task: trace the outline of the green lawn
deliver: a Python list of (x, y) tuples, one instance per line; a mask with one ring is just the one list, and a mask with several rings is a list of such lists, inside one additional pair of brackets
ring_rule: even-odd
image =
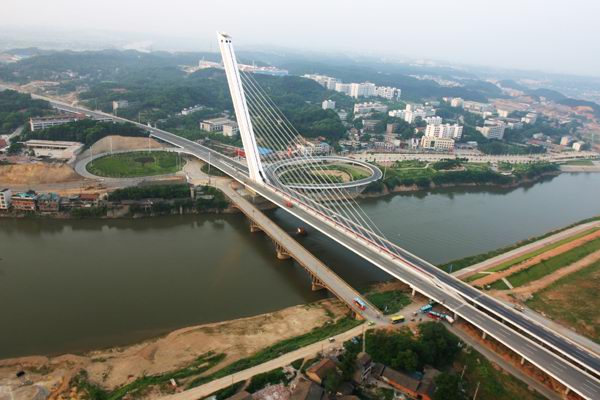
[(137, 177), (159, 175), (174, 173), (181, 169), (182, 163), (180, 157), (176, 153), (159, 151), (147, 152), (142, 151), (138, 152), (124, 153), (104, 156), (93, 161), (87, 165), (87, 171), (97, 176), (122, 178), (125, 177)]
[(558, 322), (567, 326), (600, 344), (600, 317), (597, 311), (600, 306), (600, 298), (597, 293), (600, 286), (600, 262), (596, 262), (588, 267), (563, 277), (540, 291), (534, 294), (533, 298), (527, 301), (526, 305), (537, 311), (542, 312)]
[[(508, 281), (515, 287), (518, 287), (539, 279), (573, 263), (600, 249), (600, 237), (571, 250), (541, 262), (524, 270), (515, 273), (507, 277)], [(493, 288), (495, 283), (494, 281)]]
[(569, 165), (588, 166), (593, 166), (594, 164), (592, 160), (586, 159), (584, 160), (572, 160), (565, 163), (564, 165)]
[(386, 315), (394, 314), (411, 303), (411, 297), (407, 294), (401, 291), (393, 290), (394, 291), (389, 291), (373, 293), (369, 294), (366, 296), (369, 302), (371, 303), (379, 309)]

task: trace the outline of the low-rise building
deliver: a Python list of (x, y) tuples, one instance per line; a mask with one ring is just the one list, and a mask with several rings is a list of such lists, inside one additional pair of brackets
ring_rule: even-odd
[(335, 109), (335, 105), (336, 105), (335, 101), (331, 100), (324, 100), (322, 103), (322, 109), (325, 110), (331, 109)]
[(203, 110), (205, 107), (201, 105), (196, 105), (191, 107), (182, 109), (180, 113), (181, 115), (186, 116), (191, 114), (195, 112)]
[(301, 378), (292, 389), (290, 400), (320, 400), (325, 397), (325, 393), (324, 389), (320, 386), (311, 381)]
[(387, 112), (388, 106), (378, 102), (366, 102), (364, 103), (359, 103), (355, 104), (354, 108), (354, 112), (355, 116), (364, 115), (373, 112)]
[(12, 193), (11, 189), (7, 188), (5, 188), (0, 190), (0, 210), (6, 210), (10, 209), (11, 205), (11, 201)]
[(37, 204), (39, 211), (44, 212), (58, 212), (60, 208), (60, 197), (55, 193), (45, 193), (38, 195)]
[(83, 148), (83, 144), (78, 142), (42, 140), (31, 140), (24, 142), (25, 146), (34, 153), (36, 157), (43, 157), (67, 160), (72, 158), (79, 154)]
[(451, 108), (452, 107), (463, 107), (464, 100), (461, 98), (452, 98), (450, 101)]
[(347, 111), (343, 110), (341, 110), (337, 112), (337, 113), (341, 121), (346, 121), (348, 115)]
[(380, 120), (376, 120), (364, 119), (363, 121), (362, 119), (363, 127), (364, 131), (368, 132), (372, 132), (375, 131), (376, 128), (379, 123), (381, 123), (381, 121)]
[[(232, 136), (237, 134), (238, 130), (237, 123), (231, 119), (225, 118), (215, 118), (211, 119), (200, 121), (200, 129), (209, 132), (214, 133), (221, 132), (227, 136)], [(224, 127), (228, 126), (228, 128)]]
[(129, 107), (129, 104), (127, 100), (116, 100), (112, 102), (112, 105), (113, 111), (117, 111), (119, 109), (125, 108)]
[(582, 151), (584, 148), (585, 144), (586, 143), (582, 141), (578, 141), (574, 143), (573, 142), (572, 149), (576, 151)]
[(506, 110), (498, 109), (497, 112), (498, 112), (498, 116), (504, 118), (508, 118), (510, 111)]
[(439, 151), (450, 151), (454, 149), (455, 143), (454, 139), (446, 138), (440, 138), (427, 136), (423, 136), (420, 143), (421, 147), (425, 149), (431, 149)]
[(245, 390), (243, 390), (231, 396), (224, 400), (250, 400), (252, 399), (252, 395), (248, 392)]
[(25, 211), (35, 211), (37, 203), (37, 194), (32, 191), (22, 193), (17, 193), (13, 194), (11, 198), (12, 208), (16, 210)]
[(36, 131), (44, 129), (55, 126), (63, 125), (64, 124), (81, 120), (87, 117), (83, 114), (59, 114), (59, 115), (40, 117), (32, 117), (29, 122), (31, 131)]
[(352, 379), (355, 383), (360, 384), (366, 381), (369, 377), (372, 370), (373, 365), (372, 360), (369, 354), (365, 352), (361, 352), (357, 355), (355, 367), (356, 366)]
[(318, 384), (322, 384), (323, 381), (330, 371), (335, 371), (337, 367), (336, 363), (332, 360), (328, 358), (324, 358), (317, 363), (306, 370), (306, 374), (309, 379)]
[(560, 145), (567, 146), (571, 145), (572, 144), (574, 140), (573, 136), (569, 135), (564, 135), (566, 136), (561, 137)]
[(409, 375), (395, 370), (389, 367), (378, 364), (374, 364), (372, 375), (377, 379), (393, 387), (397, 390), (410, 396), (415, 399), (428, 400), (432, 400), (437, 387), (434, 382), (435, 378), (439, 375), (439, 371), (429, 367), (425, 367), (423, 376), (419, 374)]

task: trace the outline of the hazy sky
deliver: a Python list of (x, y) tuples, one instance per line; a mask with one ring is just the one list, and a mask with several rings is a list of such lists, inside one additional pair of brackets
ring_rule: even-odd
[(300, 49), (331, 50), (350, 53), (416, 57), (474, 64), (564, 72), (600, 76), (600, 1), (594, 0), (366, 0), (300, 0), (235, 0), (231, 1), (172, 0), (1, 0), (0, 26), (24, 28), (57, 28), (69, 30), (99, 30), (147, 34), (150, 40), (159, 36), (172, 37), (180, 44), (186, 42), (188, 48), (206, 49), (216, 30), (228, 31), (240, 45), (253, 46), (274, 45)]

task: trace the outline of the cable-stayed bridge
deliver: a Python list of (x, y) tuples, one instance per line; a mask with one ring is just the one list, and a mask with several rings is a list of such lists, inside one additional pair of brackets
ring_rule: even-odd
[[(255, 77), (238, 69), (231, 36), (219, 33), (218, 38), (246, 157), (245, 161), (235, 160), (207, 147), (162, 130), (137, 124), (149, 131), (151, 136), (180, 148), (183, 152), (209, 163), (243, 184), (248, 189), (267, 199), (361, 257), (368, 263), (376, 266), (426, 296), (441, 304), (455, 314), (522, 357), (522, 362), (529, 362), (565, 386), (568, 391), (572, 391), (587, 399), (600, 399), (600, 356), (574, 343), (558, 333), (554, 332), (465, 283), (451, 276), (387, 239), (340, 182), (334, 179), (325, 162), (306, 151), (306, 141), (271, 99)], [(75, 107), (46, 98), (57, 108), (73, 112), (84, 112), (89, 115), (106, 117), (107, 114)], [(283, 166), (288, 180), (283, 180), (274, 169)], [(114, 120), (134, 122), (111, 116)]]

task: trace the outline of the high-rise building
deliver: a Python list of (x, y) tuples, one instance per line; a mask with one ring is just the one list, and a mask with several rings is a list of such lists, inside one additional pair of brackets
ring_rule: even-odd
[(347, 83), (336, 82), (335, 85), (334, 91), (335, 89), (335, 91), (343, 93), (350, 96), (351, 84)]
[(441, 117), (437, 116), (432, 116), (434, 117), (425, 117), (424, 120), (428, 125), (441, 125), (443, 121)]
[(376, 92), (376, 87), (373, 83), (367, 82), (362, 83), (350, 83), (350, 96), (355, 98), (362, 97), (370, 97), (375, 96)]
[(448, 124), (428, 124), (425, 130), (425, 136), (435, 138), (450, 138), (458, 140), (462, 137), (463, 126), (456, 124), (452, 125)]
[(401, 97), (401, 89), (400, 89), (393, 87), (389, 87), (379, 86), (381, 87), (376, 87), (375, 92), (375, 96), (384, 98), (390, 100), (399, 100)]
[(486, 120), (483, 127), (476, 127), (476, 130), (480, 132), (483, 136), (489, 139), (495, 139), (502, 140), (503, 138), (506, 126), (502, 121), (492, 120)]
[(0, 191), (0, 210), (5, 210), (9, 209), (11, 205), (11, 201), (12, 193), (11, 189), (5, 188), (1, 190)]

